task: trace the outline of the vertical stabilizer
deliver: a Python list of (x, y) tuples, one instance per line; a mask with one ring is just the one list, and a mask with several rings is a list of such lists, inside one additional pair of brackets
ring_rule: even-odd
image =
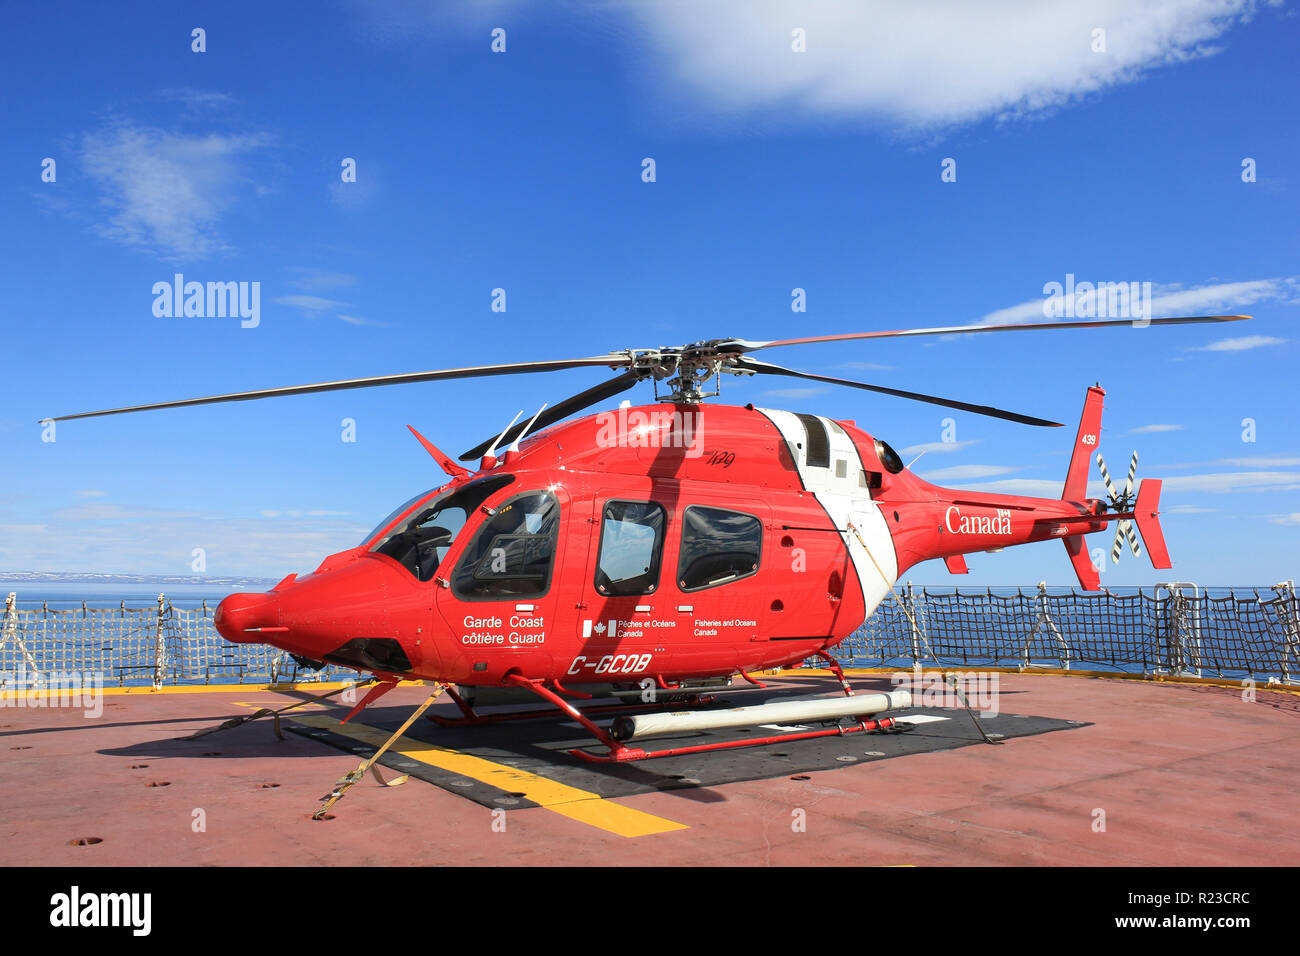
[(1099, 569), (1093, 564), (1087, 549), (1085, 537), (1081, 534), (1067, 537), (1062, 539), (1079, 581), (1081, 588), (1088, 591), (1096, 591), (1101, 590)]
[(1087, 497), (1087, 484), (1092, 458), (1099, 444), (1103, 403), (1105, 392), (1099, 385), (1088, 389), (1077, 435), (1073, 448), (1062, 495), (1063, 500), (1080, 501)]

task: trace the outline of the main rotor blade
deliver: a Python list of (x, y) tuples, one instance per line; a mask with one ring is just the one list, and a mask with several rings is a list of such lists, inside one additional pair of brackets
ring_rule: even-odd
[(737, 367), (749, 369), (760, 374), (782, 375), (847, 386), (919, 401), (1029, 425), (1059, 427), (1064, 424), (981, 405), (976, 405), (919, 393), (793, 370), (749, 358), (738, 358), (735, 363)]
[(1174, 317), (1150, 319), (1142, 325), (1137, 324), (1140, 320), (1125, 319), (986, 325), (975, 325), (867, 332), (766, 341), (752, 341), (740, 339), (729, 340), (719, 346), (719, 351), (746, 353), (760, 349), (790, 345), (881, 338), (1028, 330), (1095, 328), (1126, 326), (1140, 328), (1146, 325), (1167, 325), (1238, 321), (1253, 318), (1247, 315), (1217, 315), (1213, 316)]
[(192, 399), (141, 405), (68, 415), (42, 421), (60, 421), (140, 411), (275, 397), (358, 388), (439, 380), (551, 371), (582, 367), (605, 366), (615, 367), (629, 360), (626, 354), (609, 354), (602, 356), (572, 359), (515, 363), (398, 374), (238, 392)]
[[(552, 406), (539, 416), (533, 426), (534, 430), (542, 429), (588, 407), (629, 389), (650, 373), (646, 371), (630, 370), (614, 378), (599, 384)], [(471, 461), (481, 457), (498, 438), (494, 435), (458, 457), (462, 461)], [(528, 423), (524, 422), (510, 428), (500, 437), (499, 444), (508, 446), (521, 433)]]

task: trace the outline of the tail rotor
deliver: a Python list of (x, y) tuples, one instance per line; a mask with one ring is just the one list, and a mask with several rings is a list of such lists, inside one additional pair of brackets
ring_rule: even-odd
[[(1134, 484), (1138, 454), (1135, 450), (1129, 466), (1124, 494), (1117, 493), (1101, 453), (1097, 453), (1096, 458), (1109, 498), (1109, 505), (1114, 511), (1124, 513), (1131, 512), (1135, 505)], [(1130, 548), (1135, 557), (1142, 553), (1133, 524), (1128, 518), (1122, 518), (1117, 523), (1116, 532), (1111, 552), (1112, 562), (1117, 564), (1122, 550), (1123, 540), (1127, 539)]]

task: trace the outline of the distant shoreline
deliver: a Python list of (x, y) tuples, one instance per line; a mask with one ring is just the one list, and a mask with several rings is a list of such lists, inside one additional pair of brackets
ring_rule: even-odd
[(278, 579), (248, 576), (181, 575), (143, 574), (112, 574), (88, 572), (60, 572), (0, 571), (0, 587), (20, 585), (59, 585), (63, 584), (123, 586), (196, 589), (245, 588), (251, 586), (265, 586), (268, 590)]

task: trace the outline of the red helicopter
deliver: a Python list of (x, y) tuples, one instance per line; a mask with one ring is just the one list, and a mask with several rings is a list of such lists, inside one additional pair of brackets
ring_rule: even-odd
[[(214, 625), (230, 642), (274, 644), (309, 666), (342, 665), (377, 675), (378, 681), (353, 714), (404, 679), (442, 683), (463, 712), (462, 724), (535, 715), (482, 716), (473, 709), (466, 687), (523, 687), (580, 722), (608, 752), (573, 751), (584, 759), (620, 761), (771, 742), (770, 737), (649, 751), (627, 744), (645, 737), (708, 728), (825, 719), (837, 726), (779, 736), (784, 740), (889, 728), (891, 718), (865, 719), (910, 704), (906, 693), (855, 695), (829, 652), (877, 609), (903, 571), (937, 557), (954, 573), (966, 573), (964, 555), (1059, 537), (1084, 589), (1101, 588), (1084, 536), (1118, 522), (1112, 558), (1117, 561), (1123, 538), (1138, 555), (1134, 522), (1155, 568), (1171, 567), (1158, 517), (1161, 482), (1147, 479), (1133, 495), (1134, 455), (1123, 494), (1116, 493), (1098, 453), (1104, 391), (1089, 387), (1060, 499), (977, 493), (936, 487), (911, 473), (891, 446), (846, 420), (760, 408), (705, 404), (706, 388), (723, 375), (777, 375), (842, 385), (1042, 427), (1060, 423), (980, 405), (788, 369), (753, 358), (751, 353), (780, 346), (905, 336), (1236, 321), (1240, 315), (927, 328), (763, 341), (716, 339), (679, 347), (622, 351), (584, 358), (431, 371), (244, 392), (71, 415), (55, 420), (410, 382), (594, 367), (612, 368), (618, 375), (533, 416), (459, 457), (478, 466), (469, 471), (411, 429), (450, 480), (400, 505), (354, 548), (329, 556), (309, 575), (290, 574), (267, 593), (233, 593), (218, 606)], [(711, 686), (820, 656), (839, 678), (845, 697), (710, 711), (661, 712), (667, 701), (698, 705)], [(651, 690), (640, 702), (582, 709), (573, 702), (591, 697), (578, 687), (603, 683)], [(654, 381), (657, 403), (565, 420), (646, 380)], [(1110, 500), (1088, 498), (1085, 486), (1094, 454), (1102, 469)], [(619, 714), (611, 727), (597, 725), (594, 716)]]

